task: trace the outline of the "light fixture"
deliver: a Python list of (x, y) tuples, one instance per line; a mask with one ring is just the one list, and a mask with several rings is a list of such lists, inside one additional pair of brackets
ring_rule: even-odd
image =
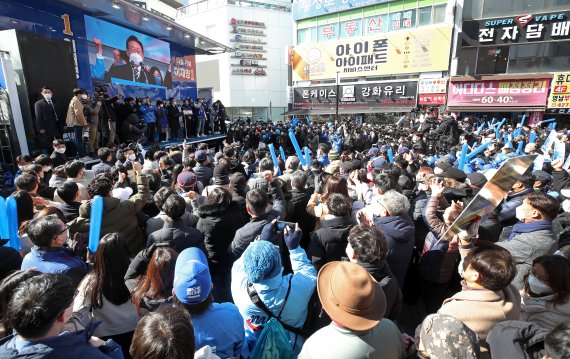
[(190, 34), (185, 34), (184, 38), (185, 37), (186, 38), (190, 38), (191, 37)]
[(168, 25), (166, 28), (166, 30), (170, 31), (171, 29), (172, 31), (172, 27)]
[(145, 15), (143, 15), (142, 20), (145, 21), (149, 21), (149, 18)]
[(119, 9), (121, 8), (118, 2), (119, 1), (113, 1), (112, 6), (114, 9)]

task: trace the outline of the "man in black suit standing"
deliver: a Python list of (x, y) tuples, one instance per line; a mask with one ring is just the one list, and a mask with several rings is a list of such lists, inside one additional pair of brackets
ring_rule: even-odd
[(142, 42), (134, 35), (128, 37), (126, 44), (126, 48), (125, 52), (129, 60), (128, 64), (120, 66), (112, 66), (109, 70), (108, 77), (121, 79), (142, 83), (155, 85), (155, 81), (146, 68), (144, 64), (144, 48)]
[(61, 139), (65, 123), (65, 118), (59, 118), (56, 110), (57, 106), (52, 99), (52, 92), (51, 88), (45, 86), (41, 88), (41, 94), (43, 98), (34, 103), (36, 129), (40, 135), (40, 139), (41, 147), (47, 150), (48, 154), (52, 152), (53, 148), (52, 145), (52, 141), (57, 138)]

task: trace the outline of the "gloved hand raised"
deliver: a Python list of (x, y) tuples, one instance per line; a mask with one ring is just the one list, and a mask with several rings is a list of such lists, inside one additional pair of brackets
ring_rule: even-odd
[(284, 232), (284, 240), (289, 250), (291, 250), (296, 249), (299, 245), (303, 233), (301, 229), (300, 228), (298, 223), (296, 223), (294, 232), (287, 227), (285, 227)]

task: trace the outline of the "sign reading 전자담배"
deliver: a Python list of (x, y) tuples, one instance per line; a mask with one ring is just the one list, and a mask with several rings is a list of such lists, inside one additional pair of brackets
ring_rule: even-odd
[(322, 43), (304, 44), (295, 47), (293, 55), (293, 81), (332, 79), (336, 78), (338, 72), (340, 77), (372, 76), (399, 73), (410, 73), (432, 71), (447, 71), (449, 64), (449, 57), (451, 33), (452, 28), (447, 26), (409, 31), (402, 31), (372, 36), (344, 39)]
[(545, 107), (550, 83), (550, 79), (531, 79), (527, 80), (480, 81), (466, 82), (450, 82), (448, 92), (448, 99), (447, 106), (453, 106), (486, 107), (490, 106), (497, 107), (532, 106), (541, 107)]
[[(413, 81), (408, 81), (404, 82), (391, 82), (359, 84), (339, 85), (339, 108), (361, 109), (376, 108), (412, 108), (416, 106), (417, 88), (417, 82)], [(294, 88), (294, 109), (330, 109), (335, 108), (337, 99), (337, 85), (329, 85), (331, 86), (307, 87), (298, 87)]]
[(524, 14), (517, 16), (489, 19), (469, 21), (464, 21), (462, 27), (463, 36), (473, 41), (470, 43), (463, 42), (463, 46), (491, 45), (524, 43), (542, 41), (557, 41), (570, 39), (570, 11), (563, 11), (559, 12), (542, 14)]

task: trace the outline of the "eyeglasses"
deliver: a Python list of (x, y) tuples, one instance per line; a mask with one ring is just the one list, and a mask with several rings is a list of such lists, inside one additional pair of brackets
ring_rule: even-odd
[[(54, 239), (55, 239), (64, 233), (69, 231), (70, 226), (68, 226), (66, 225), (64, 229), (56, 234), (54, 237)], [(68, 235), (67, 233), (66, 238), (69, 237), (69, 233)]]

